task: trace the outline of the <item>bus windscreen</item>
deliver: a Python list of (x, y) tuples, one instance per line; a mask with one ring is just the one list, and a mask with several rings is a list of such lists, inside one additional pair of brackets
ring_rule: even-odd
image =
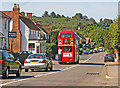
[(72, 46), (63, 46), (63, 52), (72, 52)]
[(72, 34), (61, 34), (61, 38), (72, 38)]

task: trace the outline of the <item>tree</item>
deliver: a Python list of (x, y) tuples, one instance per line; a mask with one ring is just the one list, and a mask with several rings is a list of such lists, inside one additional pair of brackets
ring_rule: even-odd
[(81, 18), (82, 20), (82, 14), (80, 13), (76, 13), (75, 16), (77, 18)]
[(49, 17), (56, 18), (56, 16), (55, 12), (53, 12), (49, 15), (51, 16)]
[(62, 18), (65, 18), (64, 14), (63, 16), (62, 14)]
[(47, 11), (45, 11), (42, 17), (50, 17)]
[(86, 16), (81, 17), (84, 19), (88, 19), (88, 17)]
[(23, 11), (21, 12), (20, 13), (24, 16), (25, 16), (25, 12)]
[(102, 18), (101, 17), (100, 22), (102, 22)]
[(57, 14), (56, 18), (57, 16), (57, 18), (61, 18), (61, 15)]

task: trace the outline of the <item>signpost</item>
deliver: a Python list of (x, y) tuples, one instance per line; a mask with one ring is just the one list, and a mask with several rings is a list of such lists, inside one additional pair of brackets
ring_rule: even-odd
[(17, 33), (15, 32), (9, 32), (8, 35), (10, 39), (11, 37), (11, 50), (12, 52), (13, 44), (13, 38), (16, 38), (17, 37)]
[(16, 32), (9, 32), (9, 38), (16, 38), (17, 34)]

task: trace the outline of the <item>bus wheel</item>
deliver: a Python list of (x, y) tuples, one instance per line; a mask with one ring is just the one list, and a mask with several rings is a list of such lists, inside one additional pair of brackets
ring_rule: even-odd
[(59, 64), (64, 64), (61, 62), (59, 62)]

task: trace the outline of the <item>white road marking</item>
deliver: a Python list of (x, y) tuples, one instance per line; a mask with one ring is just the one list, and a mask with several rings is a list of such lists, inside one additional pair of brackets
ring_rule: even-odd
[[(57, 73), (59, 72), (68, 70), (79, 65), (79, 64), (72, 66), (64, 69), (60, 71), (52, 72), (44, 74), (34, 76), (34, 77), (29, 78), (25, 79), (21, 79), (10, 82), (5, 83), (0, 85), (0, 86), (4, 86), (10, 84), (17, 82), (19, 82), (27, 80), (34, 78), (40, 77), (52, 74)], [(91, 57), (86, 60), (80, 63), (84, 63), (91, 59), (93, 56), (93, 54)]]
[(91, 59), (94, 55), (94, 53), (91, 57), (86, 60), (80, 63), (84, 63)]

